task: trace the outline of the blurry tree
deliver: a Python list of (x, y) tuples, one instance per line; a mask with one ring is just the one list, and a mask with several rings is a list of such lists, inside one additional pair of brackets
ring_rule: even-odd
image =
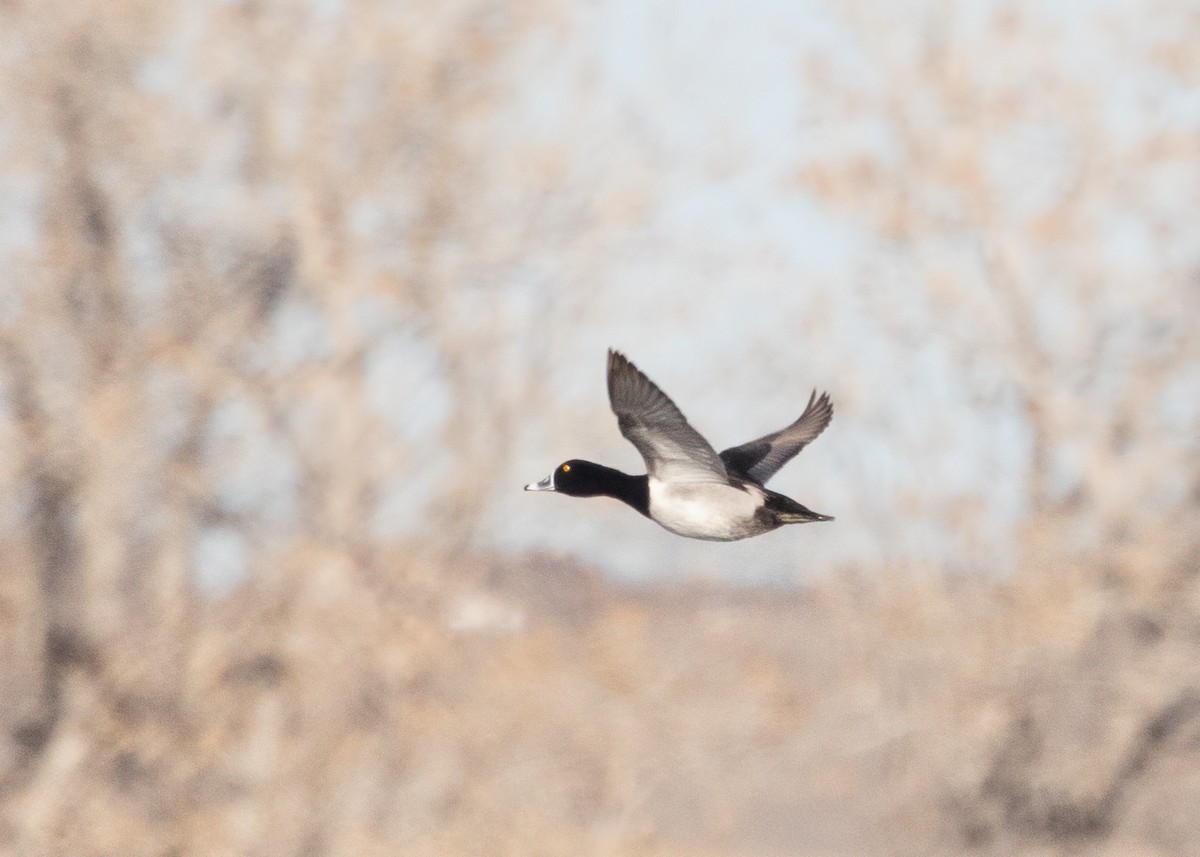
[[(977, 405), (1014, 395), (1028, 423), (1027, 558), (1094, 557), (1131, 542), (1176, 537), (1181, 527), (1193, 536), (1199, 484), (1171, 463), (1198, 459), (1193, 408), (1181, 402), (1194, 387), (1200, 351), (1190, 320), (1200, 313), (1200, 248), (1190, 227), (1200, 190), (1194, 130), (1172, 108), (1200, 79), (1200, 59), (1184, 45), (1195, 30), (1195, 10), (1185, 3), (1162, 4), (1163, 25), (1143, 31), (1118, 16), (1142, 14), (1134, 7), (1084, 20), (1038, 14), (1021, 4), (986, 9), (936, 1), (921, 8), (921, 25), (881, 25), (874, 4), (853, 5), (841, 11), (865, 56), (888, 72), (886, 79), (861, 75), (833, 76), (854, 60), (810, 60), (806, 75), (825, 94), (815, 148), (823, 155), (798, 173), (798, 181), (848, 217), (865, 221), (883, 244), (883, 259), (866, 271), (868, 299), (893, 337), (917, 344), (944, 339), (969, 375)], [(1078, 71), (1078, 63), (1094, 60), (1122, 70), (1134, 84), (1121, 97)], [(820, 131), (825, 123), (837, 128), (864, 128), (856, 145), (824, 150)], [(1157, 88), (1138, 77), (1147, 57), (1159, 76)], [(1166, 275), (1146, 281), (1150, 258)], [(902, 280), (905, 311), (892, 295)], [(923, 317), (910, 309), (923, 302), (931, 309)], [(971, 514), (969, 502), (953, 514)]]
[[(872, 71), (856, 76), (828, 57), (804, 57), (823, 112), (797, 184), (877, 237), (884, 250), (863, 270), (862, 302), (905, 347), (949, 327), (953, 359), (971, 368), (979, 405), (1018, 400), (1028, 420), (1029, 569), (1053, 555), (1128, 570), (1122, 544), (1170, 541), (1146, 562), (1178, 558), (1179, 597), (1108, 606), (1102, 580), (1050, 600), (1022, 579), (996, 586), (836, 579), (795, 600), (602, 601), (596, 578), (555, 558), (517, 572), (467, 550), (527, 412), (557, 380), (552, 354), (592, 329), (608, 250), (630, 243), (656, 190), (653, 170), (621, 123), (567, 151), (528, 114), (567, 109), (597, 83), (585, 63), (549, 107), (520, 99), (548, 43), (568, 34), (574, 19), (551, 2), (76, 2), (0, 3), (0, 554), (0, 851), (79, 854), (79, 842), (109, 853), (215, 853), (362, 853), (422, 842), (430, 853), (501, 853), (477, 828), (544, 846), (611, 828), (613, 851), (643, 838), (644, 821), (697, 807), (745, 805), (742, 824), (796, 831), (791, 805), (748, 807), (804, 783), (833, 784), (836, 799), (880, 791), (880, 770), (927, 816), (953, 780), (956, 821), (976, 843), (1098, 840), (1135, 815), (1156, 767), (1195, 735), (1196, 455), (1197, 282), (1195, 128), (1164, 122), (1160, 94), (1198, 89), (1195, 9), (1161, 0), (1147, 42), (1124, 43), (1117, 18), (1090, 32), (1104, 62), (1151, 61), (1157, 73), (1114, 103), (1070, 63), (1097, 58), (1032, 6), (926, 4), (924, 26), (899, 26), (881, 4), (853, 3), (833, 10)], [(1074, 768), (1040, 792), (1038, 778), (1084, 756), (1083, 724), (1121, 748), (1098, 775)], [(525, 632), (527, 602), (549, 599), (551, 575), (573, 611)], [(973, 533), (982, 505), (957, 496), (939, 510), (952, 530)], [(454, 596), (486, 575), (501, 594), (460, 605)], [(1045, 691), (1026, 705), (1029, 662), (1046, 665)], [(1164, 259), (1162, 280), (1139, 277), (1146, 255)]]
[[(504, 76), (505, 51), (528, 25), (537, 4), (357, 4), (340, 11), (283, 3), (226, 4), (205, 9), (131, 1), (106, 4), (54, 3), (0, 8), (5, 53), (0, 167), (13, 187), (3, 237), (7, 287), (0, 310), (5, 574), (3, 775), (10, 778), (43, 748), (58, 721), (65, 671), (115, 661), (146, 674), (183, 678), (198, 591), (224, 592), (253, 572), (270, 583), (326, 556), (349, 555), (382, 586), (398, 585), (397, 569), (378, 565), (377, 551), (419, 532), (436, 550), (463, 544), (483, 493), (471, 489), (489, 458), (504, 456), (508, 410), (520, 406), (536, 348), (509, 347), (516, 323), (495, 283), (522, 263), (510, 232), (527, 227), (550, 188), (549, 176), (516, 193), (496, 184), (528, 154), (488, 159), (488, 126)], [(435, 499), (433, 520), (409, 521), (413, 487)], [(528, 299), (549, 315), (549, 281), (530, 283)], [(444, 448), (456, 450), (456, 460), (432, 463)], [(469, 312), (487, 324), (452, 324)], [(162, 685), (164, 701), (181, 690)]]

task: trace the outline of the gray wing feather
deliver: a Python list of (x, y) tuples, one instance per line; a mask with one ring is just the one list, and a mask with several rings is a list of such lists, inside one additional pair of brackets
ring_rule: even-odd
[(733, 475), (751, 479), (761, 485), (766, 483), (770, 478), (828, 426), (833, 416), (833, 407), (827, 393), (822, 393), (818, 399), (815, 389), (805, 410), (797, 421), (785, 428), (750, 442), (722, 451), (720, 456), (728, 471)]
[(692, 427), (672, 400), (623, 355), (610, 349), (608, 353), (607, 374), (609, 398), (621, 432), (637, 449), (645, 461), (648, 474), (658, 479), (679, 482), (727, 482), (728, 476), (724, 464), (711, 445)]

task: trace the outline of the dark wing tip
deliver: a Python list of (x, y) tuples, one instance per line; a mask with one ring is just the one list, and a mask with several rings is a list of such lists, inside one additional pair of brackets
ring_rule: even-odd
[(622, 353), (610, 347), (607, 353), (607, 358), (606, 371), (608, 391), (611, 399), (614, 391), (614, 383), (617, 376), (628, 372), (633, 365)]
[(607, 365), (607, 384), (610, 400), (646, 397), (651, 392), (666, 398), (657, 387), (635, 364), (619, 351), (609, 347)]
[(635, 365), (620, 351), (609, 347), (607, 354), (607, 365), (610, 373), (628, 367), (636, 369)]
[(799, 420), (803, 420), (811, 414), (815, 422), (819, 426), (814, 437), (822, 432), (830, 423), (834, 414), (834, 407), (828, 392), (822, 391), (818, 398), (815, 387), (804, 412)]

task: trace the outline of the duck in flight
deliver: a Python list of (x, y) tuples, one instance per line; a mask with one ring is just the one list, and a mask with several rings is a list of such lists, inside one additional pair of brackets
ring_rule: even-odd
[(646, 464), (647, 474), (634, 475), (578, 458), (563, 463), (542, 481), (525, 486), (526, 491), (552, 491), (578, 497), (607, 496), (619, 499), (675, 534), (704, 540), (729, 541), (760, 535), (787, 524), (834, 520), (829, 516), (816, 513), (790, 498), (763, 487), (770, 478), (827, 427), (834, 411), (827, 393), (817, 397), (815, 389), (802, 415), (788, 427), (719, 453), (694, 429), (669, 397), (620, 352), (608, 350), (607, 375), (609, 399), (622, 435), (636, 447)]

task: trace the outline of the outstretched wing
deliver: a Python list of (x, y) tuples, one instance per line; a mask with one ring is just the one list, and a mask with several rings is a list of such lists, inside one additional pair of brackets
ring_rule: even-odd
[(676, 482), (728, 482), (728, 477), (724, 464), (710, 444), (691, 426), (675, 404), (631, 362), (621, 354), (610, 349), (608, 353), (607, 374), (609, 398), (621, 432), (637, 449), (645, 461), (648, 474), (657, 479)]
[(796, 422), (785, 428), (758, 439), (721, 452), (720, 457), (729, 473), (735, 476), (751, 479), (761, 485), (765, 484), (775, 473), (821, 433), (830, 423), (833, 413), (833, 407), (827, 393), (822, 393), (818, 399), (815, 389), (805, 410)]

